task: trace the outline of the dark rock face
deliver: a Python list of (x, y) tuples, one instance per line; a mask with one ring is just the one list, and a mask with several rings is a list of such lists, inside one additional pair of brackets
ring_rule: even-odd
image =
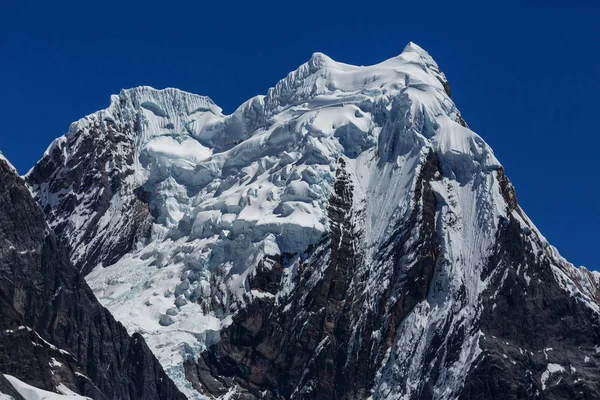
[[(136, 192), (128, 180), (134, 172), (135, 127), (130, 124), (106, 119), (101, 121), (92, 116), (90, 124), (68, 136), (61, 142), (57, 142), (27, 176), (27, 183), (32, 187), (38, 201), (43, 207), (46, 217), (63, 246), (68, 249), (70, 259), (85, 276), (99, 263), (105, 266), (112, 264), (129, 251), (137, 241), (146, 237), (153, 221), (141, 189)], [(77, 213), (77, 208), (83, 210), (80, 216), (84, 221), (81, 227), (74, 227), (66, 217)], [(113, 220), (116, 224), (107, 229), (104, 219)], [(116, 212), (119, 218), (113, 218)]]
[(129, 336), (124, 328), (97, 301), (82, 277), (70, 262), (67, 255), (44, 220), (44, 214), (30, 194), (24, 183), (5, 162), (0, 160), (0, 278), (0, 310), (2, 314), (0, 340), (0, 370), (42, 389), (54, 391), (59, 382), (77, 392), (98, 399), (180, 399), (184, 398), (164, 372), (140, 335)]
[[(38, 333), (25, 326), (19, 314), (12, 306), (9, 300), (0, 293), (0, 309), (2, 317), (2, 330), (0, 334), (0, 364), (3, 373), (10, 374), (36, 387), (52, 391), (61, 383), (73, 391), (83, 393), (95, 399), (109, 399), (95, 385), (93, 381), (85, 375), (85, 371), (80, 366), (77, 360), (67, 351), (58, 348), (41, 338)], [(0, 387), (0, 393), (10, 394), (10, 393)], [(11, 387), (10, 382), (5, 382)]]
[[(498, 233), (496, 248), (488, 269), (494, 275), (494, 283), (484, 295), (483, 312), (480, 321), (480, 328), (485, 334), (485, 338), (479, 343), (483, 351), (466, 383), (460, 399), (600, 399), (600, 383), (597, 378), (600, 359), (597, 349), (600, 342), (600, 322), (597, 314), (575, 297), (567, 294), (558, 284), (552, 272), (553, 260), (545, 254), (537, 258), (531, 240), (541, 249), (545, 245), (536, 238), (531, 238), (524, 233), (515, 218), (511, 217), (509, 221), (505, 221)], [(500, 170), (502, 192), (510, 207), (517, 207), (514, 189)], [(548, 364), (560, 365), (563, 369), (543, 379)], [(536, 283), (529, 285), (528, 280)]]

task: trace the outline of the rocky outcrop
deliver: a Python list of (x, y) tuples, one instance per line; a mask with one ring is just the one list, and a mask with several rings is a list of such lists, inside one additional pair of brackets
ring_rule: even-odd
[[(336, 377), (332, 370), (338, 344), (346, 339), (336, 329), (336, 321), (341, 312), (359, 256), (353, 251), (354, 235), (352, 208), (352, 186), (345, 168), (345, 162), (340, 158), (335, 189), (328, 210), (332, 230), (297, 266), (297, 287), (305, 289), (294, 292), (287, 304), (276, 304), (275, 296), (280, 290), (281, 272), (285, 259), (265, 260), (269, 267), (257, 269), (256, 274), (250, 281), (251, 290), (259, 290), (265, 293), (236, 315), (233, 324), (221, 332), (221, 340), (208, 351), (195, 363), (192, 359), (186, 363), (186, 375), (199, 391), (216, 396), (226, 393), (232, 386), (236, 386), (244, 398), (286, 398), (303, 385), (313, 394), (306, 394), (312, 398), (335, 398)], [(319, 274), (321, 279), (314, 283), (314, 274)], [(317, 390), (321, 394), (317, 395), (312, 390)]]
[[(42, 160), (35, 165), (26, 178), (43, 207), (47, 219), (75, 265), (85, 276), (98, 264), (110, 265), (132, 249), (135, 243), (148, 235), (152, 220), (143, 192), (132, 185), (135, 144), (134, 137), (131, 133), (136, 129), (135, 124), (120, 122), (123, 118), (117, 115), (101, 119), (92, 117), (82, 126), (73, 126), (74, 132), (63, 140), (54, 142)], [(79, 217), (74, 220), (65, 217), (69, 215)], [(119, 214), (119, 220), (114, 219), (115, 214)]]
[(112, 317), (98, 302), (80, 274), (70, 262), (68, 256), (45, 221), (43, 213), (22, 180), (5, 161), (0, 160), (0, 282), (0, 309), (2, 313), (0, 339), (0, 371), (42, 389), (54, 391), (60, 382), (77, 393), (99, 399), (180, 399), (184, 398), (166, 375), (139, 334), (130, 337), (123, 326)]

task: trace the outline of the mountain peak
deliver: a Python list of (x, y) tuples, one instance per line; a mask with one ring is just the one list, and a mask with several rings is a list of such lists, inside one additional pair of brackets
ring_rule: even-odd
[(405, 47), (402, 52), (415, 52), (421, 54), (428, 54), (424, 49), (415, 43), (411, 41), (405, 46)]
[(335, 61), (328, 56), (323, 53), (319, 52), (314, 52), (311, 57), (307, 63), (311, 66), (311, 69), (316, 70), (320, 69), (335, 62)]
[(266, 113), (279, 112), (283, 109), (305, 103), (309, 103), (316, 97), (337, 93), (373, 99), (379, 95), (387, 97), (395, 96), (407, 82), (407, 77), (414, 81), (418, 81), (430, 88), (442, 89), (448, 93), (445, 76), (440, 71), (437, 65), (425, 50), (411, 42), (405, 48), (402, 54), (374, 65), (362, 66), (357, 66), (336, 61), (321, 52), (315, 52), (309, 60), (290, 73), (269, 90), (264, 99)]
[(423, 61), (427, 67), (431, 68), (437, 72), (443, 75), (440, 70), (438, 65), (428, 52), (421, 47), (415, 43), (411, 41), (405, 47), (399, 57), (407, 59), (413, 59), (416, 57)]

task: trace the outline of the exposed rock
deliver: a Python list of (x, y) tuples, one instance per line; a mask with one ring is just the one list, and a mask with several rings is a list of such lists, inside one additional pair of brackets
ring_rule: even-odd
[(164, 372), (139, 334), (130, 337), (123, 326), (114, 319), (98, 302), (80, 274), (70, 262), (67, 255), (46, 223), (41, 209), (31, 196), (24, 183), (4, 160), (0, 160), (0, 269), (0, 311), (2, 311), (0, 339), (0, 370), (41, 389), (55, 391), (58, 383), (62, 383), (77, 393), (97, 399), (184, 399)]
[[(398, 261), (408, 252), (416, 250), (420, 255), (413, 268), (403, 272), (401, 264), (395, 268), (391, 280), (399, 282), (388, 289), (378, 302), (391, 318), (387, 322), (384, 315), (364, 314), (361, 308), (365, 301), (365, 282), (360, 275), (360, 267), (364, 267), (362, 253), (355, 251), (361, 248), (360, 237), (354, 232), (356, 220), (353, 209), (353, 187), (343, 159), (339, 160), (334, 192), (328, 209), (331, 232), (301, 263), (296, 291), (287, 306), (277, 305), (269, 298), (256, 300), (234, 317), (234, 323), (221, 332), (221, 341), (207, 352), (197, 364), (186, 363), (186, 375), (199, 389), (216, 396), (221, 395), (233, 384), (238, 385), (243, 393), (252, 398), (288, 398), (351, 399), (368, 397), (376, 373), (389, 347), (397, 325), (418, 303), (426, 298), (438, 251), (434, 224), (435, 200), (428, 183), (437, 170), (435, 158), (432, 153), (421, 174), (414, 203), (423, 204), (423, 209), (415, 209), (407, 227), (399, 227), (386, 243), (384, 255)], [(281, 270), (281, 262), (276, 262), (263, 276), (260, 269), (251, 281), (252, 289), (265, 288), (265, 281), (271, 282), (272, 292), (276, 293), (279, 280), (273, 273)], [(375, 331), (382, 328), (383, 338), (363, 335), (360, 343), (353, 342), (352, 332), (358, 328)], [(422, 237), (415, 245), (419, 248), (405, 248), (410, 233), (418, 224)], [(322, 277), (311, 287), (312, 275), (320, 273)]]

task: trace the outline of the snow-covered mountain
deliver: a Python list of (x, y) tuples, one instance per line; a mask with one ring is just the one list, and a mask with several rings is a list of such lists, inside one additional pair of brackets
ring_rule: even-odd
[(595, 398), (600, 396), (599, 274), (571, 266), (550, 246), (517, 204), (514, 190), (489, 146), (467, 126), (451, 99), (449, 84), (435, 62), (424, 50), (411, 42), (399, 56), (369, 67), (350, 66), (318, 53), (266, 92), (245, 102), (232, 115), (225, 115), (209, 98), (171, 89), (133, 88), (112, 97), (109, 107), (72, 124), (67, 134), (53, 142), (41, 160), (25, 177), (49, 222), (100, 301), (132, 333), (141, 333), (168, 373), (186, 395), (231, 398), (236, 393), (247, 398), (426, 399)]

